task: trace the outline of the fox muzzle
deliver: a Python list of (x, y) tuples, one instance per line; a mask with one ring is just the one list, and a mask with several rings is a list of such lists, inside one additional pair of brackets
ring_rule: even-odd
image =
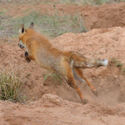
[(26, 47), (24, 45), (21, 40), (18, 44), (18, 46), (22, 49)]

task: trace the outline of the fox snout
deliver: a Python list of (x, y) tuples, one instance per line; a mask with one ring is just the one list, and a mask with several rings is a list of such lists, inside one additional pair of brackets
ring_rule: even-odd
[(22, 42), (21, 39), (18, 44), (18, 45), (21, 49), (25, 48), (25, 46)]
[(24, 57), (28, 57), (28, 55), (29, 55), (27, 51), (26, 51), (24, 55), (26, 56)]
[(24, 47), (22, 44), (18, 43), (18, 45), (22, 50)]

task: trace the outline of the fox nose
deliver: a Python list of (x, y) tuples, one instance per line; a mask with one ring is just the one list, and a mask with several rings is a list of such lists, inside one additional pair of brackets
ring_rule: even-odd
[(22, 50), (24, 47), (22, 44), (18, 43), (18, 45)]

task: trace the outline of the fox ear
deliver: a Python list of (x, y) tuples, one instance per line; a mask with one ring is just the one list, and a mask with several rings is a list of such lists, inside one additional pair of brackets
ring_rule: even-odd
[(24, 25), (23, 23), (21, 26), (21, 29), (19, 29), (19, 33), (24, 33), (25, 32)]
[(34, 26), (34, 22), (31, 22), (29, 28), (33, 28)]

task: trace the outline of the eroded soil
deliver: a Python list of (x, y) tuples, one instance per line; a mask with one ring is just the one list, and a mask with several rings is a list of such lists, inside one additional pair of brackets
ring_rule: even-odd
[[(84, 95), (89, 101), (86, 105), (81, 104), (79, 97), (73, 89), (69, 87), (66, 83), (60, 81), (54, 80), (51, 76), (44, 82), (44, 75), (48, 73), (48, 72), (40, 67), (35, 62), (27, 63), (24, 58), (24, 51), (17, 46), (18, 40), (17, 38), (7, 42), (3, 40), (0, 41), (0, 70), (3, 71), (15, 72), (18, 77), (24, 84), (24, 88), (23, 92), (27, 97), (28, 101), (24, 104), (17, 103), (13, 103), (8, 101), (0, 101), (0, 125), (77, 125), (99, 125), (125, 125), (125, 77), (124, 72), (114, 65), (108, 65), (107, 67), (103, 67), (83, 70), (83, 72), (90, 82), (97, 88), (98, 94), (97, 96), (93, 95), (86, 83), (78, 83)], [(72, 5), (57, 5), (58, 10), (69, 14), (73, 14), (74, 12), (82, 14), (82, 15), (86, 21), (86, 25), (90, 31), (86, 33), (67, 33), (60, 36), (54, 39), (50, 40), (52, 44), (62, 50), (70, 50), (77, 51), (89, 58), (105, 58), (110, 61), (114, 58), (120, 61), (124, 67), (125, 59), (124, 57), (125, 53), (125, 41), (124, 14), (125, 3), (121, 3), (120, 4), (104, 5), (97, 7), (91, 7), (89, 6), (83, 7)], [(21, 5), (17, 6), (11, 3), (13, 9), (7, 13), (13, 16), (21, 16), (23, 15), (26, 8), (35, 6), (39, 11), (43, 12), (42, 9), (47, 10), (51, 12), (52, 5), (27, 5), (27, 4), (23, 6), (24, 10), (22, 9)], [(1, 4), (0, 6), (7, 7), (7, 4)], [(16, 7), (19, 11), (19, 15), (16, 12)], [(99, 29), (93, 29), (95, 28), (101, 28)]]

